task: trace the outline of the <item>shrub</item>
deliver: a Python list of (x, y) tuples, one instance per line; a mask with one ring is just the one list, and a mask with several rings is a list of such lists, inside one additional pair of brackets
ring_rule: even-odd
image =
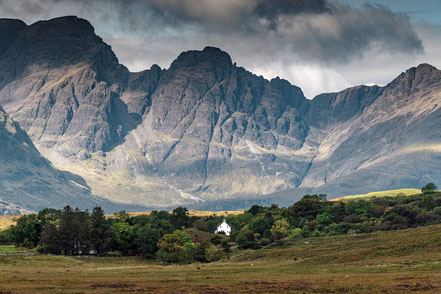
[(262, 246), (266, 246), (270, 244), (271, 244), (271, 240), (267, 238), (262, 238), (259, 242), (260, 245)]
[(248, 239), (243, 233), (239, 233), (236, 238), (236, 242), (239, 246), (240, 248), (244, 249), (248, 248), (249, 244), (249, 240)]
[(289, 238), (292, 239), (297, 239), (301, 237), (302, 235), (301, 236), (302, 230), (299, 228), (294, 228), (296, 229), (292, 229), (289, 233)]

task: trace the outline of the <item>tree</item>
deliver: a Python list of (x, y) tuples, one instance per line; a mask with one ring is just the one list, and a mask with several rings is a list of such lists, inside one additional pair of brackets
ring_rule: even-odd
[(239, 233), (236, 238), (236, 240), (235, 240), (238, 245), (243, 249), (247, 248), (249, 246), (249, 242), (247, 237), (243, 233)]
[(61, 213), (59, 227), (58, 227), (60, 243), (61, 248), (64, 254), (78, 255), (79, 254), (85, 254), (89, 253), (90, 243), (89, 217), (89, 213), (86, 211), (82, 211), (77, 208), (74, 211), (70, 206), (66, 206)]
[(75, 231), (74, 226), (74, 215), (73, 217), (74, 212), (72, 208), (68, 205), (64, 207), (60, 216), (60, 221), (58, 231), (59, 231), (59, 235), (60, 249), (65, 255), (70, 254), (74, 254), (75, 250), (74, 245), (74, 239), (73, 232)]
[(207, 225), (203, 219), (199, 219), (197, 220), (193, 223), (193, 227), (199, 231), (207, 231)]
[(133, 246), (133, 242), (135, 237), (134, 227), (125, 222), (117, 222), (112, 224), (110, 229), (112, 233), (112, 247), (117, 250), (124, 254), (128, 254), (131, 250)]
[(143, 256), (147, 258), (153, 258), (155, 254), (158, 250), (157, 244), (161, 237), (161, 235), (158, 229), (153, 228), (149, 226), (145, 226), (141, 227), (138, 227), (136, 230), (135, 244), (137, 252)]
[(97, 254), (100, 255), (106, 250), (110, 242), (110, 237), (109, 226), (107, 222), (105, 217), (104, 212), (100, 206), (96, 206), (93, 210), (90, 216), (90, 220), (89, 224), (90, 228), (90, 241), (91, 247), (95, 249)]
[(316, 221), (320, 224), (324, 226), (331, 224), (333, 221), (333, 215), (331, 213), (327, 212), (320, 214), (316, 216)]
[(300, 222), (304, 219), (310, 220), (315, 218), (320, 213), (324, 212), (325, 208), (331, 205), (327, 202), (320, 201), (316, 199), (304, 199), (297, 202), (293, 205), (289, 207), (287, 212), (289, 217), (291, 218), (291, 224), (297, 227), (301, 226)]
[(40, 245), (39, 251), (45, 253), (57, 254), (61, 254), (62, 249), (60, 245), (60, 241), (59, 234), (57, 227), (53, 224), (49, 223), (45, 227), (41, 234)]
[(250, 213), (253, 215), (254, 215), (258, 214), (261, 210), (262, 207), (258, 205), (254, 205), (247, 211)]
[(326, 201), (327, 199), (327, 194), (317, 194), (319, 195), (315, 194), (311, 195), (307, 194), (302, 197), (302, 200), (307, 199), (312, 199), (322, 201)]
[(289, 224), (286, 219), (276, 220), (275, 222), (271, 229), (271, 231), (277, 239), (281, 239), (287, 235), (288, 233), (289, 228)]
[(170, 234), (164, 235), (159, 241), (157, 245), (159, 249), (158, 256), (163, 262), (168, 263), (188, 263), (194, 260), (195, 250), (195, 245), (191, 242), (190, 235), (182, 231), (177, 230)]
[(427, 184), (423, 187), (421, 189), (422, 193), (426, 194), (434, 192), (437, 188), (437, 186), (433, 183), (429, 183)]
[(188, 222), (189, 217), (188, 216), (188, 209), (184, 207), (178, 207), (174, 209), (171, 216), (171, 224), (176, 228), (174, 229), (180, 230), (184, 227), (186, 227)]
[(130, 218), (130, 216), (125, 210), (121, 210), (120, 212), (112, 214), (116, 217), (116, 218), (123, 222), (127, 222)]
[(270, 229), (271, 228), (268, 222), (264, 219), (259, 217), (254, 220), (251, 225), (251, 230), (256, 233), (258, 233), (261, 235), (263, 235), (265, 231)]
[(433, 209), (437, 206), (437, 202), (431, 194), (427, 195), (424, 195), (422, 199), (422, 205), (424, 208), (425, 209), (429, 211)]
[(24, 215), (20, 217), (17, 221), (16, 226), (12, 227), (10, 232), (12, 240), (17, 246), (23, 246), (31, 248), (35, 247), (38, 243), (40, 238), (41, 228), (36, 215), (34, 214), (30, 214), (28, 215)]
[(50, 208), (46, 208), (38, 212), (37, 218), (40, 224), (41, 230), (43, 231), (48, 224), (57, 225), (61, 215), (61, 210)]

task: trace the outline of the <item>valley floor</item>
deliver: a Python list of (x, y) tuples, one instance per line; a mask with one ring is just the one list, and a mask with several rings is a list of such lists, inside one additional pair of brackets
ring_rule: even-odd
[(38, 293), (42, 292), (61, 293), (121, 293), (125, 292), (156, 293), (340, 293), (406, 293), (410, 292), (441, 293), (441, 224), (404, 230), (355, 235), (348, 235), (300, 239), (278, 248), (248, 251), (225, 262), (206, 264), (177, 265), (163, 266), (155, 262), (135, 257), (113, 257), (99, 258), (52, 256), (0, 256), (0, 293)]

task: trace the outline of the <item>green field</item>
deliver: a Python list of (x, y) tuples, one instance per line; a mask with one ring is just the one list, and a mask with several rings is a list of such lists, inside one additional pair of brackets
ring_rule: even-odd
[(208, 264), (175, 265), (165, 266), (136, 257), (115, 257), (99, 258), (52, 256), (0, 256), (0, 292), (13, 293), (81, 293), (85, 292), (106, 293), (138, 292), (143, 293), (380, 293), (441, 293), (441, 224), (411, 229), (355, 235), (344, 235), (301, 239), (277, 248), (254, 251), (245, 251), (240, 255), (224, 262)]
[(18, 248), (14, 245), (0, 245), (0, 254), (11, 254), (28, 253), (34, 253), (35, 251), (30, 250), (26, 248)]

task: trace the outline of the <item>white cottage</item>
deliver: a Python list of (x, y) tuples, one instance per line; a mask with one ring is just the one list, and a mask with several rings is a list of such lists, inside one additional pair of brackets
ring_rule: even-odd
[(216, 229), (215, 233), (221, 233), (221, 232), (225, 233), (225, 235), (229, 236), (231, 232), (231, 228), (226, 222), (226, 220), (224, 220), (222, 224), (218, 226), (217, 231)]

